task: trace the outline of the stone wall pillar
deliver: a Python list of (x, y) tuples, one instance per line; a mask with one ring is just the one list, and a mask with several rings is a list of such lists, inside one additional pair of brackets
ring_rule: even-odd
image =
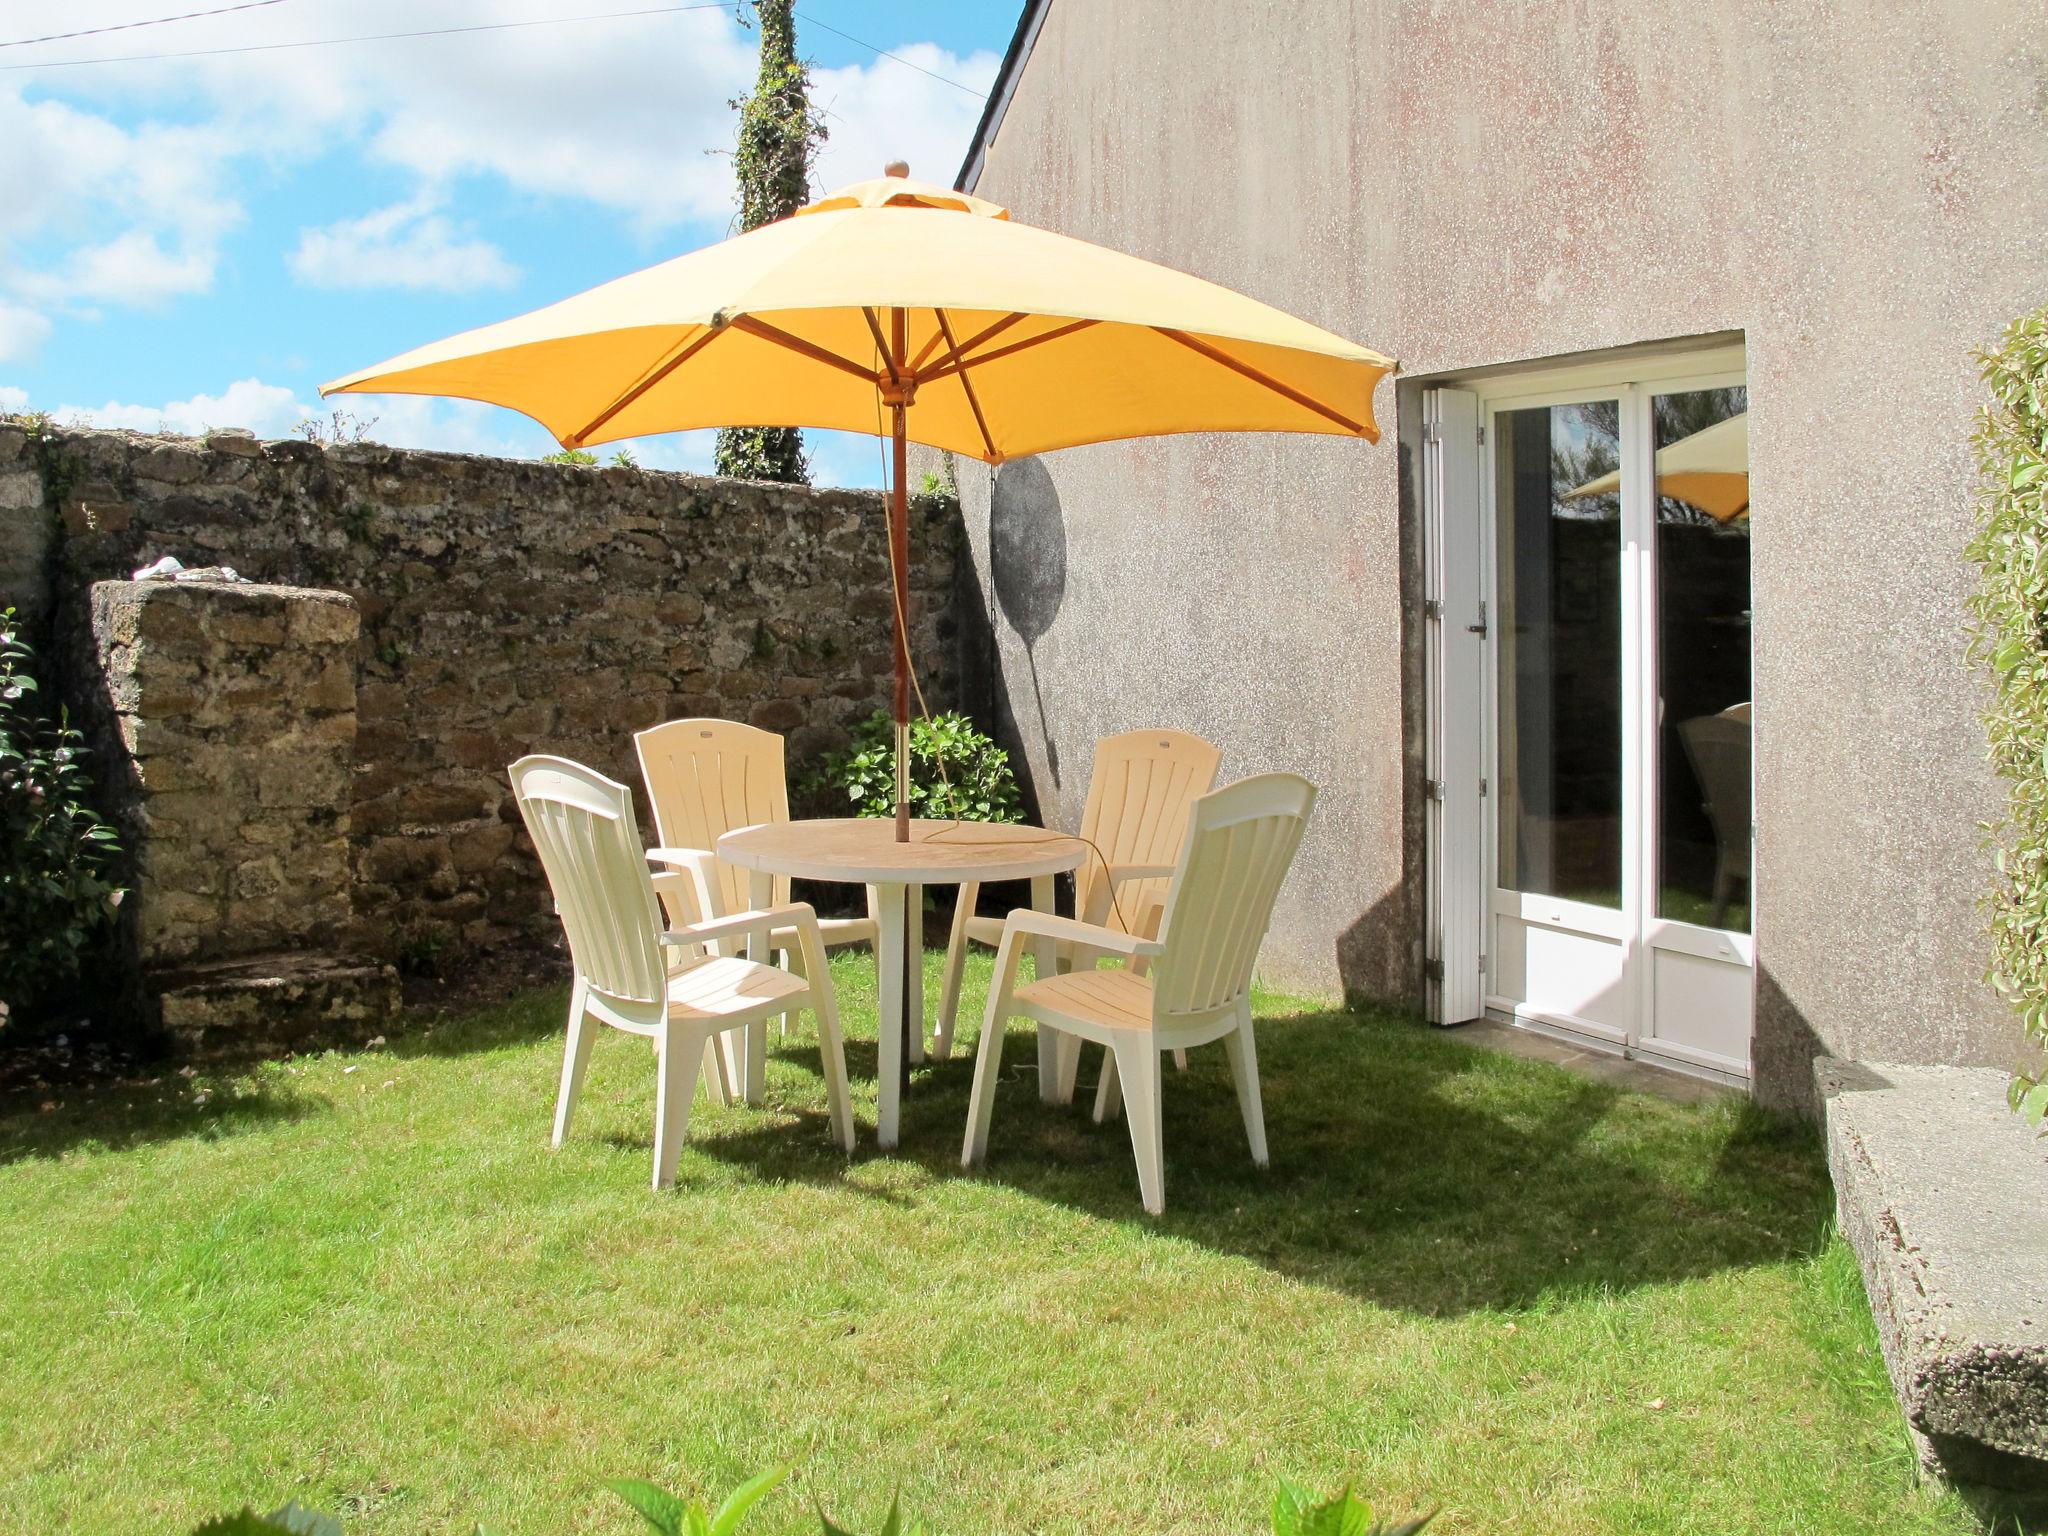
[(340, 592), (223, 582), (152, 580), (99, 582), (90, 590), (93, 640), (111, 717), (127, 762), (108, 766), (116, 814), (134, 863), (133, 933), (146, 984), (180, 1045), (206, 1054), (234, 1054), (372, 1034), (387, 1022), (397, 998), (391, 969), (344, 954), (353, 926), (350, 826), (356, 732), (357, 605)]

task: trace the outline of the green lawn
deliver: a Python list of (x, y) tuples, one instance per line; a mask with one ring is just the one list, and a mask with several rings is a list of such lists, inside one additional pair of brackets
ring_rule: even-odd
[(1250, 1168), (1220, 1048), (1167, 1082), (1167, 1215), (1142, 1217), (1125, 1131), (1036, 1103), (1026, 1036), (1013, 1039), (985, 1173), (957, 1170), (971, 1060), (922, 1070), (905, 1110), (903, 1151), (879, 1156), (872, 1137), (872, 965), (860, 956), (838, 962), (863, 1141), (850, 1164), (829, 1148), (809, 1026), (776, 1055), (765, 1110), (699, 1108), (676, 1190), (648, 1191), (654, 1072), (646, 1045), (609, 1031), (599, 1040), (576, 1133), (560, 1154), (545, 1147), (565, 993), (548, 993), (369, 1052), (304, 1059), (241, 1076), (0, 1106), (0, 1531), (173, 1532), (241, 1500), (329, 1507), (356, 1533), (463, 1532), (479, 1519), (508, 1536), (634, 1531), (599, 1479), (630, 1474), (713, 1495), (784, 1458), (800, 1467), (747, 1529), (812, 1532), (811, 1499), (869, 1522), (892, 1490), (942, 1532), (1247, 1532), (1261, 1527), (1275, 1478), (1360, 1487), (1388, 1514), (1443, 1507), (1437, 1530), (1452, 1532), (1960, 1532), (1974, 1528), (1958, 1503), (1917, 1492), (1850, 1258), (1826, 1236), (1829, 1190), (1814, 1138), (1731, 1103), (1689, 1108), (1461, 1045), (1391, 1013), (1335, 1013), (1273, 997), (1260, 1012), (1272, 1169)]

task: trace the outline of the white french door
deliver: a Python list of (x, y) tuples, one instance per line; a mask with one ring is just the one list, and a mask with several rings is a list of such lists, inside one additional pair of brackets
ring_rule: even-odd
[[(1485, 1008), (1537, 1028), (1731, 1080), (1747, 1080), (1752, 1015), (1750, 617), (1746, 392), (1739, 350), (1616, 367), (1558, 370), (1431, 392), (1425, 411), (1425, 570), (1431, 778), (1429, 936), (1434, 1015), (1451, 1023)], [(1469, 549), (1477, 561), (1467, 601), (1440, 566)]]

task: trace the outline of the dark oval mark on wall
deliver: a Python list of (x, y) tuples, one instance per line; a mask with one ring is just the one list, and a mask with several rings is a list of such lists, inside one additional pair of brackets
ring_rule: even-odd
[(1032, 457), (1007, 462), (998, 471), (992, 493), (990, 519), (990, 569), (992, 585), (1001, 611), (1029, 648), (1051, 628), (1063, 602), (1067, 575), (1067, 541), (1058, 493), (1040, 458)]

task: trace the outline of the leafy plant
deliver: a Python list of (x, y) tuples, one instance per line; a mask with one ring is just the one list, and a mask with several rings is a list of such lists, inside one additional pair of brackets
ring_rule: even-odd
[(0, 612), (0, 934), (0, 1016), (32, 1010), (78, 980), (84, 958), (107, 927), (123, 893), (112, 879), (119, 851), (115, 833), (89, 805), (84, 742), (62, 711), (53, 725), (37, 706), (39, 686), (33, 671), (34, 657), (11, 608)]
[(1434, 1513), (1391, 1525), (1377, 1520), (1370, 1505), (1354, 1496), (1349, 1485), (1326, 1500), (1283, 1479), (1276, 1495), (1271, 1518), (1273, 1536), (1413, 1536), (1432, 1521)]
[(649, 1482), (632, 1479), (613, 1480), (605, 1485), (637, 1511), (651, 1528), (663, 1536), (732, 1536), (747, 1513), (791, 1471), (786, 1464), (754, 1477), (734, 1491), (714, 1514), (708, 1514), (702, 1505), (687, 1502)]
[[(822, 119), (809, 104), (809, 66), (796, 57), (793, 0), (754, 0), (761, 38), (759, 65), (754, 93), (730, 103), (741, 112), (734, 158), (741, 201), (740, 228), (746, 232), (793, 213), (808, 200), (810, 172), (819, 145), (828, 135)], [(716, 442), (715, 467), (720, 476), (809, 484), (810, 466), (797, 429), (763, 426), (721, 429)]]
[[(1005, 822), (1022, 821), (1021, 798), (1008, 755), (961, 713), (949, 712), (910, 723), (910, 802), (913, 815), (930, 819)], [(887, 711), (878, 711), (855, 728), (849, 750), (826, 756), (804, 781), (804, 792), (815, 805), (850, 804), (856, 817), (892, 817), (895, 812), (894, 723)]]
[[(892, 1496), (890, 1507), (879, 1532), (879, 1536), (924, 1536), (924, 1528), (914, 1520), (906, 1527), (902, 1524), (900, 1497)], [(819, 1517), (823, 1536), (857, 1536), (834, 1523), (820, 1508)]]
[(595, 466), (598, 462), (597, 456), (590, 451), (574, 448), (564, 448), (542, 456), (541, 461), (545, 463), (584, 466)]
[(2035, 1054), (2016, 1071), (2009, 1093), (2012, 1106), (2037, 1125), (2048, 1119), (2048, 307), (2012, 323), (1998, 348), (1979, 355), (1990, 400), (1980, 411), (1973, 439), (1979, 467), (1980, 528), (1966, 553), (1982, 569), (1982, 583), (1972, 598), (1969, 657), (1992, 672), (1995, 692), (1985, 714), (1992, 767), (2007, 783), (2006, 822), (1983, 827), (1996, 872), (1987, 901), (1994, 951), (1988, 979), (2014, 1006)]
[(333, 445), (362, 443), (380, 418), (373, 416), (365, 417), (351, 411), (335, 409), (326, 420), (316, 416), (307, 416), (298, 423), (296, 430), (298, 435), (309, 442)]

